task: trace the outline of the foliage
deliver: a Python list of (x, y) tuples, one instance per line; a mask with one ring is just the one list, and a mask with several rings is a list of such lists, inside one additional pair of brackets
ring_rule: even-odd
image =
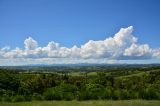
[[(28, 71), (11, 69), (3, 69), (5, 68), (0, 69), (0, 101), (14, 102), (38, 100), (67, 100), (65, 101), (72, 100), (96, 100), (100, 99), (123, 100), (137, 99), (156, 100), (160, 100), (160, 67), (157, 66), (153, 67), (128, 67), (130, 68), (122, 67), (114, 67), (110, 68), (102, 66), (100, 67), (85, 67), (70, 67), (72, 68), (64, 67), (57, 67), (53, 68), (55, 72), (47, 73), (50, 68), (46, 68), (42, 71), (43, 68), (38, 68), (39, 71), (33, 73), (31, 68), (28, 74)], [(35, 71), (35, 69), (32, 70)]]
[(17, 95), (13, 97), (12, 102), (20, 102), (25, 101), (25, 98), (24, 97), (20, 95)]

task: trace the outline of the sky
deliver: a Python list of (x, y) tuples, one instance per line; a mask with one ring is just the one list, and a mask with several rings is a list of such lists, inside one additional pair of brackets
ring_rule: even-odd
[(160, 57), (160, 32), (159, 28), (160, 22), (160, 0), (0, 0), (0, 65), (15, 65), (38, 64), (48, 64), (81, 63), (125, 63), (160, 63), (159, 59)]

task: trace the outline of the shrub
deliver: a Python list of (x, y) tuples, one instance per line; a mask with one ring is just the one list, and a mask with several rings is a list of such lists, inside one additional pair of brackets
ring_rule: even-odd
[(43, 100), (43, 98), (40, 94), (36, 93), (35, 92), (32, 96), (32, 100)]
[(82, 100), (89, 100), (91, 98), (90, 93), (89, 91), (85, 90), (81, 91), (79, 91), (77, 95), (77, 98), (76, 99), (81, 101)]
[(70, 92), (63, 92), (63, 99), (69, 101), (69, 100), (73, 100), (74, 99), (74, 95)]
[(45, 100), (61, 100), (62, 98), (61, 94), (58, 90), (57, 93), (54, 88), (50, 88), (46, 90), (43, 95)]
[(158, 93), (152, 89), (144, 89), (146, 90), (141, 90), (139, 93), (139, 98), (144, 99), (150, 100), (153, 99), (159, 99)]
[(77, 91), (77, 87), (74, 85), (62, 83), (60, 86), (55, 87), (55, 90), (63, 92), (70, 92), (75, 93)]
[(138, 97), (141, 99), (145, 99), (147, 97), (147, 93), (146, 90), (141, 90), (140, 92), (139, 90)]
[(4, 98), (0, 97), (0, 101), (2, 101), (2, 99)]
[(105, 88), (103, 86), (99, 84), (95, 84), (89, 83), (90, 84), (86, 84), (86, 89), (89, 93), (90, 95), (90, 99), (96, 100), (103, 97), (104, 95)]
[(25, 101), (32, 101), (32, 96), (28, 96), (30, 95), (24, 97), (25, 99)]
[(148, 95), (147, 99), (159, 99), (159, 96), (157, 92), (153, 89), (148, 89), (147, 92), (148, 93), (147, 97)]
[(73, 85), (62, 83), (62, 84), (53, 88), (50, 88), (46, 90), (43, 94), (43, 95), (46, 101), (47, 100), (59, 100), (63, 99), (66, 100), (70, 100), (74, 99), (77, 89), (77, 87)]
[(111, 99), (111, 90), (109, 89), (105, 89), (101, 95), (101, 99)]
[(135, 91), (129, 91), (130, 99), (138, 99), (138, 93)]
[(11, 102), (12, 100), (12, 98), (10, 97), (3, 97), (2, 100), (3, 101), (7, 102)]
[(126, 90), (121, 90), (120, 93), (120, 99), (125, 100), (131, 99), (129, 92)]
[(19, 95), (15, 96), (14, 96), (12, 100), (12, 102), (20, 102), (25, 101), (25, 98), (23, 96)]
[(99, 99), (99, 94), (96, 92), (90, 92), (90, 99), (96, 100)]
[(112, 94), (112, 98), (113, 100), (117, 100), (120, 99), (120, 91), (118, 90), (114, 90), (114, 92)]

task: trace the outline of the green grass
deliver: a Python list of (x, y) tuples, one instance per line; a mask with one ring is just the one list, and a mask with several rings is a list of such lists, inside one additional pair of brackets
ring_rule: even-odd
[[(86, 74), (83, 72), (72, 72), (70, 73), (69, 74), (69, 75), (74, 76), (85, 76)], [(98, 74), (95, 72), (89, 72), (88, 74), (87, 72), (87, 76), (96, 76)]]
[(116, 77), (119, 78), (124, 78), (128, 77), (139, 76), (139, 77), (146, 74), (145, 72), (141, 72), (141, 73), (132, 74), (123, 76)]
[(95, 101), (40, 101), (24, 102), (12, 103), (4, 102), (0, 102), (0, 106), (160, 106), (160, 101), (155, 101), (139, 100), (126, 100), (122, 101), (122, 100), (117, 101), (105, 100), (101, 101), (103, 100), (99, 100)]

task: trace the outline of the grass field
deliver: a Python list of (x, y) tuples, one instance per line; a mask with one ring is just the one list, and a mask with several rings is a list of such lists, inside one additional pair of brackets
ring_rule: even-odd
[(155, 101), (139, 100), (134, 100), (114, 101), (108, 100), (110, 101), (105, 100), (101, 101), (102, 100), (99, 100), (95, 101), (38, 101), (26, 102), (10, 103), (4, 102), (0, 102), (0, 106), (160, 106), (160, 101)]

